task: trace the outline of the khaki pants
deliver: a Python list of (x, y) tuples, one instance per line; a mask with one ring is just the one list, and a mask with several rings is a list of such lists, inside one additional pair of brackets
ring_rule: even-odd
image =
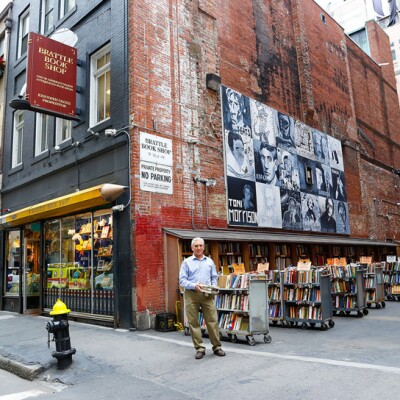
[(212, 350), (215, 351), (221, 348), (221, 344), (219, 334), (218, 319), (217, 312), (214, 300), (214, 296), (206, 296), (205, 294), (196, 292), (192, 290), (185, 290), (184, 294), (186, 315), (187, 315), (192, 341), (196, 351), (200, 351), (205, 352), (205, 347), (203, 343), (201, 328), (199, 321), (199, 315), (200, 305), (203, 314), (210, 340), (212, 344)]

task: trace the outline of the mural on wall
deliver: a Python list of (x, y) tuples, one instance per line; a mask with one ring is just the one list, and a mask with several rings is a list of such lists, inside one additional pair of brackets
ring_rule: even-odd
[(228, 87), (221, 86), (221, 98), (223, 117), (224, 143), (228, 206), (228, 221), (230, 225), (277, 228), (295, 230), (349, 234), (350, 230), (344, 174), (343, 154), (340, 141), (268, 106), (245, 96)]

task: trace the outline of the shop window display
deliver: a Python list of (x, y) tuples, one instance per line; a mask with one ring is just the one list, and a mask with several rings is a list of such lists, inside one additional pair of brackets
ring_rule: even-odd
[(44, 285), (47, 299), (45, 308), (50, 308), (57, 296), (61, 297), (72, 311), (88, 313), (113, 315), (113, 239), (112, 216), (108, 209), (93, 213), (88, 213), (49, 222), (45, 224), (46, 249), (46, 281)]
[(6, 286), (5, 289), (5, 293), (9, 295), (19, 295), (20, 285), (19, 286), (20, 277), (21, 259), (20, 236), (20, 231), (7, 231), (6, 246), (6, 264), (5, 273), (6, 275), (4, 281)]

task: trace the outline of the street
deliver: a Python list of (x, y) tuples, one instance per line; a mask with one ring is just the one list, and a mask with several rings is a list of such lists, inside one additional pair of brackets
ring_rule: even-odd
[[(191, 339), (180, 332), (134, 331), (116, 330), (71, 322), (70, 329), (72, 344), (78, 350), (70, 367), (63, 371), (57, 370), (51, 357), (52, 349), (48, 350), (44, 325), (48, 318), (17, 316), (0, 322), (0, 354), (6, 353), (6, 343), (14, 338), (13, 332), (21, 326), (33, 326), (31, 333), (24, 332), (23, 337), (7, 348), (10, 353), (22, 353), (33, 346), (31, 358), (42, 363), (49, 362), (44, 373), (38, 378), (48, 382), (59, 381), (66, 384), (61, 392), (40, 394), (35, 398), (46, 399), (71, 399), (81, 398), (101, 400), (106, 399), (148, 398), (173, 399), (213, 399), (218, 400), (242, 398), (251, 399), (321, 399), (391, 399), (400, 388), (400, 344), (398, 338), (400, 324), (400, 302), (386, 302), (386, 307), (381, 309), (369, 308), (369, 314), (360, 319), (355, 316), (334, 317), (335, 327), (322, 331), (317, 327), (313, 329), (270, 327), (272, 342), (265, 345), (262, 335), (255, 336), (256, 344), (250, 347), (242, 337), (236, 344), (224, 339), (223, 348), (227, 353), (227, 357), (219, 358), (212, 354), (208, 339), (204, 338), (207, 348), (207, 355), (201, 360), (195, 360)], [(10, 386), (2, 383), (0, 387), (0, 400), (12, 400), (17, 398), (1, 396), (10, 393)], [(13, 389), (16, 393), (25, 391), (17, 386)]]

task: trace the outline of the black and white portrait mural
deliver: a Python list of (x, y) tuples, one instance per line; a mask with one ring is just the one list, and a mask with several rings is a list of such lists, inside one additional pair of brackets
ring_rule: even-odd
[(350, 234), (350, 229), (344, 171), (342, 148), (340, 141), (264, 104), (249, 98), (228, 87), (221, 86), (221, 99), (223, 116), (224, 148), (228, 203), (228, 221), (230, 225), (275, 228), (345, 234)]

